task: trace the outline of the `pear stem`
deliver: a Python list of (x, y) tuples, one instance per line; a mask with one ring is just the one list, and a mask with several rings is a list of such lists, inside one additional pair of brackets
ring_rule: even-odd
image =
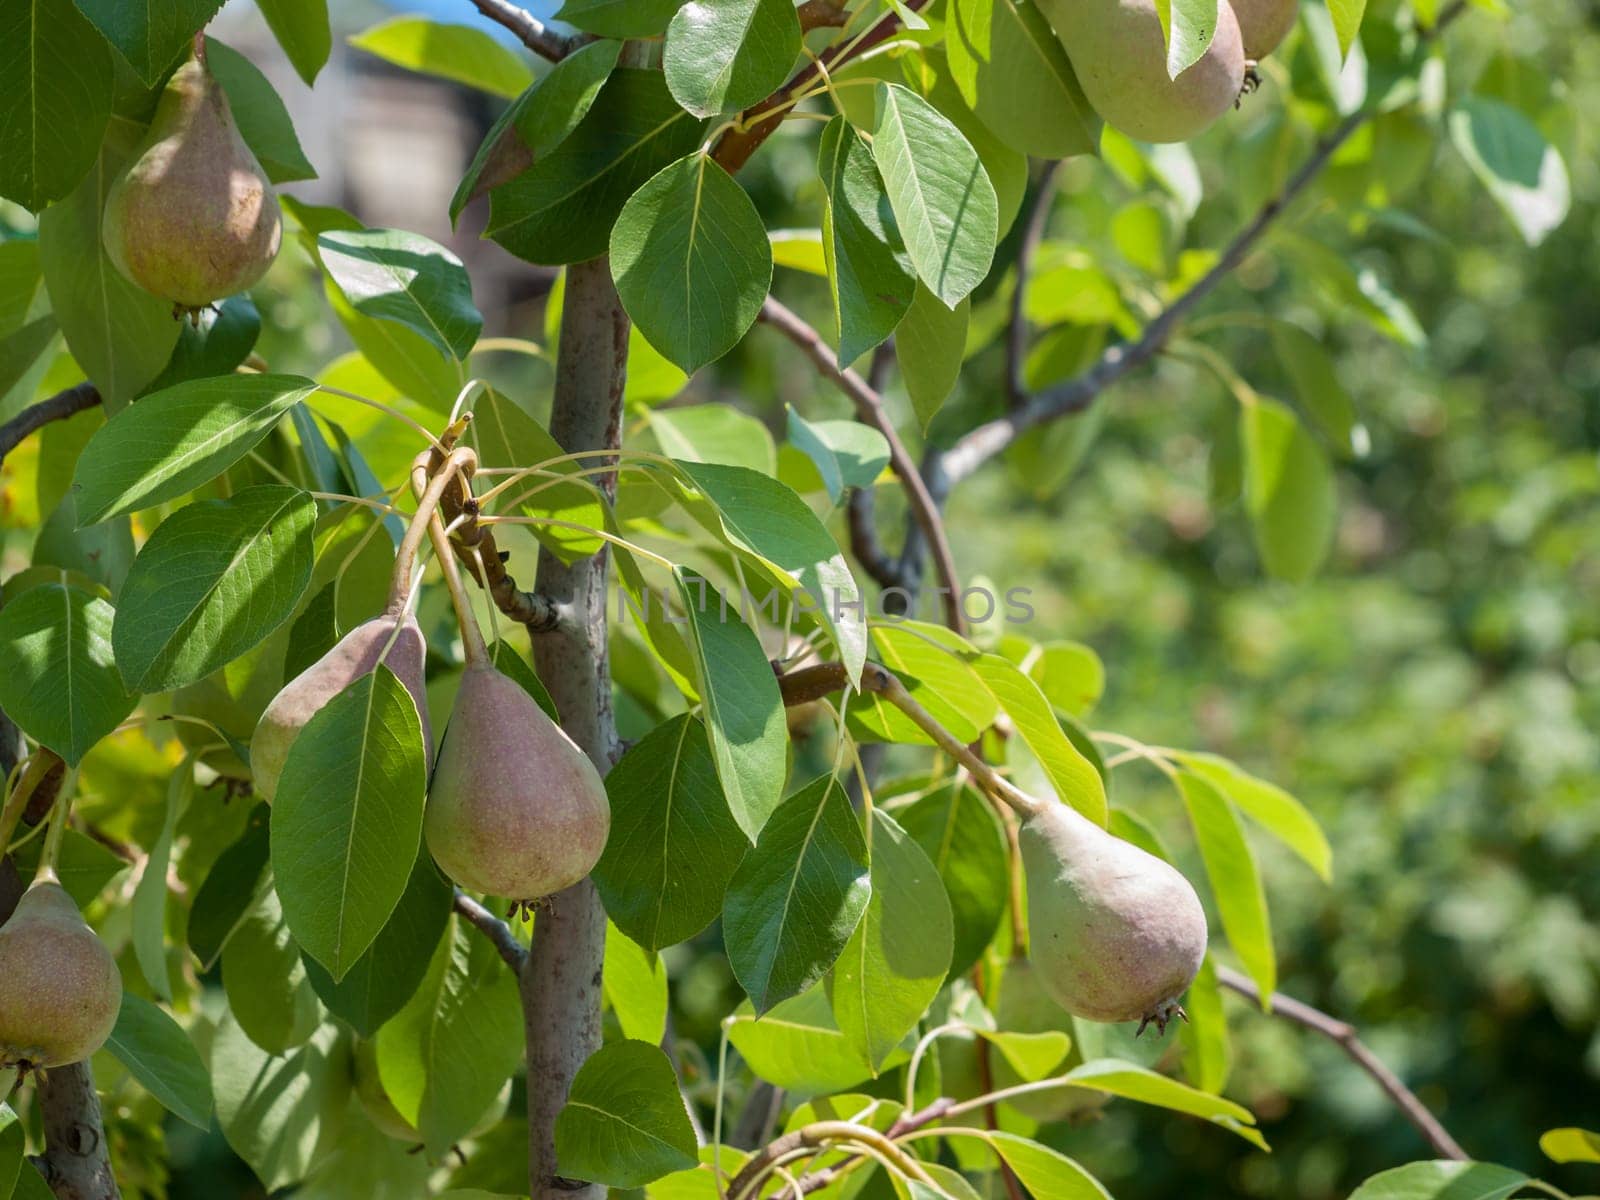
[(59, 882), (57, 868), (73, 794), (77, 773), (75, 769), (69, 769), (53, 807), (47, 832), (34, 882)]
[(431, 452), (423, 452), (414, 460), (411, 477), (413, 490), (419, 494), (419, 514), (427, 504), (427, 497), (437, 489), (433, 505), (429, 508), (427, 530), (432, 541), (463, 637), (465, 659), (468, 666), (489, 662), (487, 647), (466, 591), (449, 537), (439, 514), (437, 502), (453, 475), (449, 464), (460, 451), (456, 451), (447, 459), (445, 468), (430, 482), (427, 475)]
[(428, 533), (431, 517), (435, 512), (446, 488), (460, 470), (470, 472), (476, 465), (476, 453), (469, 448), (462, 447), (452, 451), (419, 497), (418, 506), (398, 550), (386, 610), (390, 615), (397, 615), (406, 609), (411, 589), (411, 577), (422, 538)]
[(60, 761), (52, 752), (41, 749), (27, 759), (15, 787), (9, 794), (0, 815), (0, 855), (6, 854), (21, 818), (38, 787)]
[(1025, 819), (1035, 814), (1044, 807), (1043, 802), (1023, 792), (1002, 777), (976, 753), (952, 734), (930, 713), (914, 699), (895, 675), (869, 664), (868, 669), (882, 676), (876, 687), (869, 687), (867, 679), (863, 679), (863, 688), (877, 691), (898, 708), (935, 742), (938, 747), (962, 765), (984, 792), (1007, 805)]

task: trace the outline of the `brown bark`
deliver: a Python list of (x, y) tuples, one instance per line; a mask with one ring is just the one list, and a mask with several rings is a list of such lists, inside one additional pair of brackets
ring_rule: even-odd
[(35, 1161), (58, 1200), (119, 1200), (120, 1194), (111, 1167), (101, 1116), (101, 1110), (88, 1063), (79, 1063), (43, 1071), (35, 1079), (44, 1128), (46, 1152)]
[[(601, 986), (606, 917), (593, 882), (586, 880), (551, 898), (539, 910), (521, 982), (527, 1044), (530, 1187), (533, 1200), (603, 1200), (604, 1189), (563, 1179), (555, 1155), (554, 1128), (579, 1067), (601, 1044)], [(609, 769), (617, 750), (606, 648), (606, 585), (609, 555), (604, 551), (569, 565), (542, 549), (537, 578), (539, 592), (571, 616), (561, 626), (532, 635), (536, 667), (560, 713), (562, 726), (603, 773)], [(629, 325), (611, 280), (607, 260), (601, 259), (568, 268), (550, 432), (565, 451), (616, 448), (620, 441), (621, 406)], [(602, 486), (613, 492), (615, 479), (607, 476)]]

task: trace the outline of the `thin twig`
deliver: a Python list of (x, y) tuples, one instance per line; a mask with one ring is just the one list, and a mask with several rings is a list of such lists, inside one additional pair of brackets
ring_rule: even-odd
[(958, 633), (965, 629), (960, 602), (960, 587), (952, 554), (939, 509), (887, 413), (881, 396), (857, 373), (843, 366), (815, 329), (770, 295), (764, 303), (759, 319), (785, 335), (807, 355), (822, 374), (837, 384), (854, 405), (859, 420), (877, 429), (889, 444), (891, 467), (901, 481), (917, 523), (932, 550), (935, 567), (941, 581), (947, 624)]
[(93, 384), (84, 382), (55, 394), (34, 404), (0, 426), (0, 461), (29, 436), (51, 422), (65, 419), (100, 404), (101, 396)]
[(556, 33), (526, 10), (506, 0), (471, 0), (482, 15), (509, 30), (530, 50), (553, 62), (558, 61), (574, 49), (574, 39)]
[[(718, 140), (712, 151), (711, 158), (731, 173), (737, 172), (766, 139), (778, 128), (794, 99), (820, 78), (819, 68), (832, 71), (887, 40), (900, 29), (900, 17), (891, 10), (860, 37), (840, 42), (828, 48), (796, 73), (790, 80), (765, 99), (741, 113), (739, 122)], [(913, 12), (925, 7), (932, 0), (904, 0), (902, 8)]]
[(1034, 258), (1043, 239), (1056, 189), (1060, 162), (1053, 161), (1046, 164), (1039, 178), (1016, 258), (1014, 291), (1011, 300), (1007, 342), (1007, 382), (1009, 398), (1014, 406), (1024, 403), (1028, 396), (1025, 373), (1029, 326), (1025, 311), (1025, 301), (1028, 279)]
[(454, 893), (454, 909), (470, 924), (486, 936), (496, 948), (504, 962), (515, 972), (520, 972), (527, 955), (526, 950), (518, 940), (509, 925), (457, 887)]
[[(1470, 1156), (1410, 1089), (1360, 1040), (1354, 1027), (1303, 1002), (1276, 992), (1270, 998), (1270, 1013), (1323, 1035), (1334, 1042), (1372, 1078), (1439, 1155), (1459, 1161), (1470, 1161)], [(1221, 985), (1260, 1005), (1260, 991), (1246, 975), (1218, 963), (1214, 969)]]

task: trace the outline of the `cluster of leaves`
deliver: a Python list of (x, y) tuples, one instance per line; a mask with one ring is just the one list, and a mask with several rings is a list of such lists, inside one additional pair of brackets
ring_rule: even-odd
[[(857, 676), (868, 657), (896, 671), (925, 708), (1041, 795), (1054, 795), (1158, 854), (1158, 832), (1107, 801), (1104, 744), (1087, 726), (1106, 674), (1086, 645), (872, 619), (830, 528), (847, 489), (873, 487), (889, 456), (881, 434), (790, 412), (785, 442), (731, 406), (653, 407), (745, 336), (781, 265), (824, 282), (832, 340), (847, 363), (894, 337), (908, 399), (923, 428), (967, 415), (945, 407), (967, 354), (991, 341), (1016, 281), (993, 288), (995, 251), (1023, 201), (1028, 155), (1066, 158), (1095, 148), (1126, 186), (1151, 189), (1117, 216), (1116, 253), (1170, 294), (1210, 265), (1204, 252), (1180, 251), (1201, 200), (1190, 151), (1141, 147), (1095, 127), (1054, 38), (1027, 5), (952, 3), (924, 18), (892, 3), (908, 34), (811, 88), (838, 106), (816, 143), (817, 230), (777, 236), (715, 154), (724, 114), (762, 104), (795, 70), (802, 29), (787, 2), (570, 4), (563, 16), (598, 37), (534, 81), (524, 62), (474, 31), (403, 18), (356, 38), (372, 54), (512, 99), (457, 190), (452, 216), (486, 191), (490, 237), (528, 261), (563, 265), (605, 254), (634, 326), (627, 397), (635, 420), (613, 504), (524, 406), (499, 389), (468, 389), (482, 467), (528, 474), (487, 508), (516, 554), (521, 528), (567, 559), (612, 543), (628, 616), (612, 630), (616, 680), (638, 739), (608, 779), (614, 834), (595, 876), (610, 915), (604, 986), (616, 1036), (581, 1072), (557, 1134), (564, 1174), (671, 1196), (716, 1192), (660, 1043), (668, 1010), (663, 952), (720, 922), (722, 947), (748, 1002), (725, 1017), (726, 1038), (751, 1076), (812, 1099), (788, 1114), (790, 1128), (839, 1114), (883, 1132), (932, 1097), (978, 1095), (977, 1056), (1011, 1083), (1054, 1078), (1073, 1104), (1118, 1096), (1204, 1118), (1261, 1145), (1249, 1111), (1225, 1099), (1227, 1031), (1211, 969), (1189, 997), (1192, 1024), (1161, 1041), (1025, 1008), (1026, 914), (1009, 910), (1011, 864), (1002, 819), (953, 776), (919, 770), (884, 783), (864, 818), (845, 793), (850, 744), (927, 741), (900, 713), (861, 695), (840, 704), (833, 762), (793, 748), (771, 660), (819, 650)], [(8, 580), (0, 622), (0, 709), (78, 773), (79, 809), (101, 832), (145, 847), (131, 901), (100, 921), (136, 979), (110, 1050), (159, 1104), (202, 1127), (211, 1115), (265, 1185), (336, 1196), (353, 1185), (524, 1187), (474, 1160), (452, 1173), (431, 1166), (499, 1110), (522, 1047), (516, 983), (491, 946), (451, 913), (451, 889), (418, 849), (425, 765), (384, 733), (418, 721), (404, 690), (368, 676), (323, 710), (273, 810), (223, 805), (221, 781), (244, 776), (253, 719), (278, 687), (379, 606), (401, 526), (385, 499), (404, 487), (415, 442), (402, 422), (361, 407), (361, 395), (438, 430), (455, 414), (483, 328), (460, 260), (426, 239), (290, 200), (300, 253), (356, 350), (309, 376), (240, 372), (261, 327), (248, 298), (234, 298), (192, 330), (118, 275), (99, 246), (99, 206), (167, 68), (215, 7), (197, 3), (178, 25), (121, 20), (122, 6), (45, 0), (2, 18), (35, 56), (0, 58), (0, 81), (48, 120), (3, 126), (0, 191), (40, 214), (37, 234), (1, 244), (4, 412), (86, 375), (106, 407), (47, 430), (31, 462), (35, 488), (15, 520), (39, 526), (29, 568)], [(1298, 324), (1271, 328), (1297, 405), (1267, 400), (1230, 377), (1240, 408), (1238, 478), (1269, 570), (1302, 579), (1321, 563), (1333, 526), (1331, 451), (1356, 453), (1359, 427), (1319, 344)], [(1246, 824), (1257, 824), (1326, 878), (1332, 858), (1319, 827), (1293, 798), (1217, 756), (1130, 743), (1173, 779), (1227, 945), (1265, 993), (1277, 979), (1268, 908)], [(1419, 43), (1384, 24), (1361, 50), (1358, 5), (1311, 9), (1293, 68), (1311, 124), (1372, 104), (1398, 136), (1445, 113), (1418, 78)], [(1139, 323), (1124, 280), (1076, 245), (1046, 240), (1021, 305), (1041, 335), (1027, 361), (1030, 385), (1048, 387)], [(1532, 241), (1565, 211), (1562, 159), (1513, 107), (1484, 95), (1449, 108), (1450, 135)], [(990, 1178), (1001, 1160), (1037, 1195), (1098, 1195), (1085, 1169), (1037, 1139), (1056, 1114), (1005, 1104), (999, 1132), (948, 1135), (950, 1161)], [(281, 103), (254, 67), (216, 42), (209, 53), (252, 147), (276, 182), (310, 174)], [(1287, 247), (1345, 308), (1400, 342), (1420, 342), (1418, 322), (1376, 279), (1301, 238)], [(1509, 1194), (1527, 1181), (1494, 1168), (1416, 1165), (1364, 1195)], [(308, 83), (328, 55), (325, 12), (264, 0), (262, 10)], [(88, 836), (69, 836), (62, 873), (80, 904), (95, 904), (124, 866)], [(426, 590), (431, 710), (447, 714), (458, 662), (442, 596)], [(1256, 148), (1268, 191), (1309, 122), (1274, 113)], [(1073, 464), (1053, 432), (1016, 449), (1022, 471), (1040, 480)], [(1170, 5), (1174, 71), (1203, 50), (1187, 5)], [(877, 1171), (895, 1186), (970, 1196), (964, 1175), (929, 1158), (933, 1186)], [(421, 1157), (384, 1135), (361, 1079), (375, 1081)], [(620, 39), (661, 36), (661, 70), (625, 63)], [(743, 598), (753, 576), (765, 587), (754, 610), (707, 603), (708, 590)], [(541, 692), (518, 652), (500, 642), (496, 661)], [(188, 1015), (188, 1033), (146, 995)], [(520, 1141), (514, 1122), (485, 1136)]]

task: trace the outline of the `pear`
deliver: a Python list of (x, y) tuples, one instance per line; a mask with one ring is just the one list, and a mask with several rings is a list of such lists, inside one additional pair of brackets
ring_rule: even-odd
[(601, 777), (587, 757), (515, 681), (482, 660), (467, 665), (441, 745), (423, 824), (427, 845), (445, 874), (470, 890), (515, 900), (532, 900), (562, 891), (587, 875), (604, 849), (610, 823), (609, 805)]
[(1292, 28), (1297, 18), (1298, 0), (1229, 0), (1240, 28), (1244, 55), (1251, 62), (1258, 62), (1278, 47)]
[(1174, 80), (1167, 73), (1165, 39), (1153, 0), (1041, 0), (1041, 7), (1066, 50), (1087, 100), (1107, 123), (1134, 140), (1163, 143), (1184, 141), (1199, 134), (1235, 104), (1245, 83), (1245, 57), (1238, 20), (1227, 0), (1217, 0), (1217, 26), (1207, 51)]
[(0, 1068), (51, 1068), (85, 1060), (105, 1044), (116, 1022), (122, 998), (122, 980), (113, 956), (83, 919), (76, 905), (51, 874), (46, 874), (29, 888), (0, 932)]
[(432, 742), (425, 689), (425, 640), (414, 616), (388, 612), (361, 624), (344, 636), (329, 652), (283, 687), (263, 711), (250, 742), (250, 763), (255, 792), (270, 804), (291, 746), (305, 725), (321, 708), (357, 679), (373, 671), (381, 661), (399, 678), (415, 701), (421, 721), (425, 751), (431, 751)]
[(1178, 1002), (1200, 968), (1208, 944), (1206, 919), (1198, 897), (1186, 878), (1169, 864), (1108, 833), (1069, 806), (1053, 802), (1041, 806), (1021, 823), (1020, 843), (1027, 884), (1030, 950), (1039, 985), (1070, 1014), (1097, 1022), (1155, 1022), (1160, 1029), (1181, 1010)]
[(133, 283), (183, 309), (196, 310), (252, 286), (272, 264), (281, 242), (281, 215), (277, 197), (260, 164), (241, 137), (223, 89), (202, 60), (190, 58), (170, 78), (132, 163), (108, 191), (102, 227), (103, 244), (116, 268)]

